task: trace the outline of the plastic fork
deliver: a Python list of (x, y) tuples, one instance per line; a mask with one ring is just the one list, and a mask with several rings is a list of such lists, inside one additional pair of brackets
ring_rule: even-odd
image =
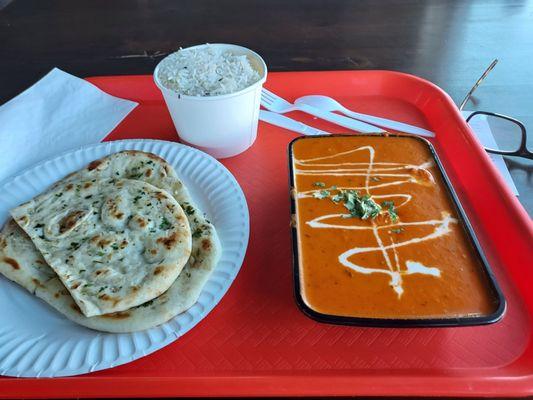
[(382, 133), (386, 132), (380, 128), (373, 125), (362, 122), (327, 111), (322, 110), (305, 104), (293, 104), (271, 92), (263, 88), (261, 95), (261, 105), (270, 111), (282, 114), (293, 111), (301, 111), (346, 128), (363, 133)]

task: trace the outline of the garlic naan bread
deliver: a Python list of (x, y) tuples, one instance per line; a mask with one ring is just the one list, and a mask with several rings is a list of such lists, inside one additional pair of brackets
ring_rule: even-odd
[(48, 303), (71, 320), (89, 328), (111, 332), (129, 332), (147, 329), (163, 323), (191, 307), (197, 300), (203, 287), (220, 258), (221, 248), (215, 229), (194, 204), (185, 188), (170, 165), (162, 159), (154, 154), (137, 151), (122, 151), (92, 162), (88, 167), (65, 178), (63, 182), (85, 179), (103, 179), (115, 177), (119, 179), (141, 179), (172, 194), (185, 211), (192, 233), (192, 254), (183, 270), (169, 289), (159, 297), (126, 311), (87, 318), (81, 312), (64, 286), (47, 264), (26, 233), (12, 221), (8, 222), (0, 233), (0, 273), (17, 283)]
[(189, 258), (191, 250), (191, 233), (185, 213), (175, 199), (168, 193), (142, 181), (126, 179), (81, 179), (74, 182), (64, 182), (11, 211), (11, 215), (20, 227), (24, 230), (66, 287), (84, 315), (88, 317), (122, 311), (149, 301), (166, 291), (178, 276)]
[(193, 243), (197, 248), (180, 275), (168, 290), (158, 297), (141, 305), (125, 311), (98, 316), (88, 317), (84, 316), (68, 291), (54, 272), (46, 263), (29, 238), (12, 219), (5, 226), (0, 234), (0, 272), (49, 304), (72, 321), (92, 329), (116, 333), (137, 331), (151, 328), (166, 322), (175, 316), (189, 309), (197, 300), (204, 285), (218, 260), (219, 246), (216, 236), (206, 235), (201, 238), (193, 238)]

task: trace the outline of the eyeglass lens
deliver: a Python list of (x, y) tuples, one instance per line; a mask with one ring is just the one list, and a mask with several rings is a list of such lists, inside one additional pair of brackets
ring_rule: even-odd
[(475, 131), (486, 130), (490, 128), (490, 132), (492, 133), (493, 139), (487, 134), (480, 138), (484, 147), (488, 149), (509, 152), (517, 151), (520, 147), (522, 136), (522, 132), (521, 127), (512, 121), (499, 117), (490, 115), (478, 114), (472, 117), (469, 122), (470, 125)]

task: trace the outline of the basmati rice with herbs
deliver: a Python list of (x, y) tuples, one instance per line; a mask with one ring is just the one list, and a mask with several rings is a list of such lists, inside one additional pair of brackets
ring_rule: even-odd
[(163, 86), (180, 94), (192, 96), (214, 96), (234, 93), (252, 85), (260, 79), (259, 73), (253, 69), (245, 55), (235, 55), (228, 51), (221, 51), (209, 46), (198, 49), (181, 49), (165, 58), (159, 66), (158, 77)]

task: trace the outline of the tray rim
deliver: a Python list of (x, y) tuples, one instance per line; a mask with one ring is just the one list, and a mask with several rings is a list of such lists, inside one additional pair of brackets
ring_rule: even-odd
[(304, 314), (319, 322), (341, 325), (349, 325), (365, 327), (400, 328), (460, 327), (492, 324), (501, 320), (506, 310), (507, 303), (501, 289), (486, 257), (465, 211), (434, 147), (429, 141), (419, 136), (393, 133), (370, 133), (366, 134), (341, 134), (302, 136), (295, 138), (289, 143), (287, 152), (289, 171), (289, 183), (291, 210), (291, 220), (296, 214), (295, 184), (293, 156), (293, 149), (296, 142), (304, 140), (312, 140), (317, 138), (356, 137), (372, 136), (377, 137), (401, 137), (422, 142), (428, 149), (433, 158), (444, 183), (445, 189), (451, 199), (461, 225), (467, 235), (468, 239), (474, 250), (476, 258), (480, 261), (483, 272), (488, 281), (487, 285), (497, 301), (497, 306), (494, 311), (487, 315), (447, 318), (379, 318), (342, 316), (318, 312), (305, 302), (302, 293), (300, 281), (300, 272), (298, 242), (298, 229), (297, 222), (293, 223), (291, 228), (294, 294), (297, 305)]
[[(383, 385), (383, 377), (364, 374), (334, 377), (293, 375), (284, 377), (263, 375), (256, 377), (244, 375), (237, 385), (235, 376), (198, 377), (194, 378), (178, 376), (174, 377), (117, 377), (83, 376), (72, 378), (36, 379), (0, 378), (0, 398), (19, 397), (37, 398), (41, 397), (95, 397), (105, 395), (118, 397), (147, 395), (156, 397), (169, 396), (215, 396), (215, 391), (220, 396), (283, 396), (366, 395), (375, 396), (398, 395), (401, 391), (403, 395), (462, 396), (472, 397), (487, 396), (497, 397), (502, 396), (524, 397), (533, 395), (533, 369), (527, 370), (521, 365), (514, 367), (503, 366), (511, 369), (512, 375), (503, 375), (500, 370), (496, 370), (489, 376), (470, 376), (479, 373), (486, 373), (487, 369), (482, 368), (462, 369), (460, 374), (444, 375), (429, 371), (424, 374), (407, 376), (400, 374), (390, 374), (387, 379), (388, 385)], [(439, 87), (427, 80), (414, 75), (395, 71), (381, 70), (338, 70), (334, 71), (310, 70), (308, 71), (294, 71), (272, 72), (269, 77), (305, 74), (357, 74), (378, 73), (418, 82), (432, 90), (434, 95), (439, 96), (444, 105), (461, 125), (461, 130), (470, 136), (470, 141), (476, 141), (467, 125), (463, 121), (450, 96)], [(507, 194), (505, 202), (510, 205), (515, 216), (519, 219), (523, 229), (527, 230), (533, 234), (533, 227), (528, 215), (517, 200), (512, 198), (511, 194), (483, 151), (479, 148), (475, 156), (482, 158), (497, 186)], [(123, 78), (151, 78), (150, 74), (135, 74), (131, 75), (97, 75), (84, 78), (95, 86)], [(533, 345), (530, 340), (529, 347), (517, 357), (523, 359), (525, 351), (533, 355)], [(436, 383), (447, 386), (445, 391), (438, 389)], [(146, 98), (149, 103), (154, 102), (154, 94)], [(353, 388), (350, 392), (345, 388), (349, 385)], [(426, 387), (431, 387), (434, 391), (428, 391)], [(358, 388), (354, 394), (353, 386)], [(102, 386), (97, 386), (99, 380)]]

